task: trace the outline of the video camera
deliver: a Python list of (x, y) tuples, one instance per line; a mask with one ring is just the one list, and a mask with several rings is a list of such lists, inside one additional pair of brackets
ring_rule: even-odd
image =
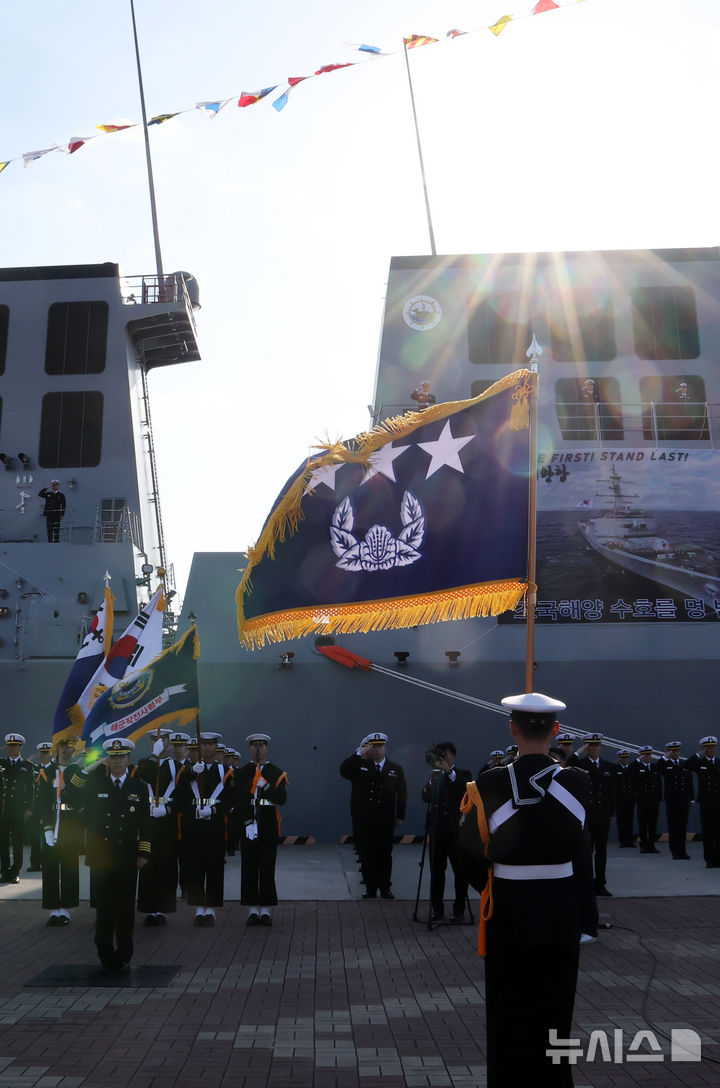
[(435, 769), (440, 762), (444, 760), (446, 751), (445, 747), (439, 744), (435, 744), (425, 752), (425, 760), (427, 764)]

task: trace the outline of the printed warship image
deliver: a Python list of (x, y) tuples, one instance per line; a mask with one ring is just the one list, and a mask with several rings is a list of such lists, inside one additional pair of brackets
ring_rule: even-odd
[(689, 543), (677, 542), (671, 543), (656, 533), (653, 518), (644, 510), (632, 504), (638, 494), (624, 494), (621, 485), (622, 478), (613, 465), (607, 482), (609, 487), (610, 504), (595, 516), (578, 522), (578, 528), (590, 547), (612, 563), (677, 591), (687, 598), (701, 599), (713, 609), (720, 598), (720, 580), (717, 576), (717, 562), (703, 549)]
[[(311, 635), (246, 651), (238, 642), (235, 596), (251, 540), (238, 541), (236, 552), (196, 552), (185, 591), (173, 596), (172, 542), (164, 540), (150, 411), (153, 368), (200, 360), (197, 283), (188, 275), (123, 277), (115, 264), (0, 270), (0, 669), (8, 727), (22, 729), (30, 750), (49, 735), (59, 694), (103, 596), (106, 571), (111, 573), (118, 635), (155, 588), (158, 569), (168, 569), (167, 639), (179, 638), (196, 618), (200, 637), (199, 677), (202, 726), (239, 743), (253, 730), (267, 731), (292, 783), (282, 832), (332, 843), (351, 831), (347, 790), (337, 768), (371, 729), (390, 734), (389, 757), (404, 766), (411, 787), (405, 830), (418, 835), (424, 826), (424, 753), (433, 743), (450, 736), (464, 766), (480, 767), (491, 749), (506, 745), (507, 720), (476, 705), (523, 689), (526, 639), (522, 607), (500, 616), (320, 638)], [(680, 737), (685, 755), (695, 751), (701, 722), (715, 720), (720, 571), (699, 561), (700, 548), (712, 559), (720, 517), (717, 405), (720, 401), (720, 249), (393, 257), (391, 261), (370, 424), (417, 409), (411, 393), (426, 381), (437, 403), (471, 398), (525, 365), (533, 334), (541, 346), (539, 407), (538, 612), (533, 686), (567, 701), (566, 727), (600, 731), (634, 745)], [(652, 488), (666, 487), (676, 507), (664, 510), (662, 533), (624, 491), (624, 464), (643, 455)], [(56, 479), (67, 502), (57, 542), (48, 541), (40, 491)], [(604, 510), (578, 510), (599, 475), (614, 466), (621, 481)], [(328, 640), (377, 664), (378, 672), (343, 668), (319, 651)], [(301, 462), (303, 451), (287, 449), (288, 474)], [(633, 484), (655, 517), (659, 506)]]

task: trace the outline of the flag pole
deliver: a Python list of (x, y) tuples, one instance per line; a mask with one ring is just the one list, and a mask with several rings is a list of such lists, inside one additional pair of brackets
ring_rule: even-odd
[(537, 405), (539, 386), (538, 361), (543, 352), (534, 334), (526, 354), (530, 361), (530, 372), (532, 376), (532, 383), (529, 401), (529, 488), (528, 511), (528, 588), (526, 596), (526, 607), (527, 613), (526, 634), (525, 693), (534, 692), (535, 613), (537, 596), (536, 575), (536, 531), (537, 509)]
[(163, 273), (154, 185), (146, 110), (135, 15), (134, 0), (130, 0), (139, 89), (145, 147), (152, 222), (157, 275), (160, 285), (163, 277)]
[(407, 40), (404, 38), (403, 42), (407, 73), (418, 151), (428, 227), (431, 249), (431, 255), (436, 256), (435, 240), (428, 193), (423, 158), (415, 101), (407, 48)]

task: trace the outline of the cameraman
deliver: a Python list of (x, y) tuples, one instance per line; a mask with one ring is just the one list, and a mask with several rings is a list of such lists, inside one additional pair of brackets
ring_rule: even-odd
[(422, 800), (430, 804), (428, 816), (431, 885), (430, 892), (432, 921), (441, 921), (444, 916), (444, 896), (446, 867), (449, 860), (453, 870), (455, 894), (453, 908), (453, 922), (459, 923), (463, 921), (468, 887), (468, 878), (458, 850), (458, 831), (461, 801), (464, 795), (467, 782), (472, 779), (472, 771), (456, 768), (456, 747), (452, 741), (446, 741), (434, 745), (426, 754), (426, 761), (434, 768), (422, 791)]

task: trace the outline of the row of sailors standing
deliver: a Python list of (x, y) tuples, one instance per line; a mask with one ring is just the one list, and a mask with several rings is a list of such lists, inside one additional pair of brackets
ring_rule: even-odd
[[(580, 749), (573, 754), (576, 737), (568, 733), (558, 733), (551, 752), (559, 762), (586, 770), (591, 780), (586, 823), (593, 841), (596, 895), (609, 895), (605, 883), (606, 850), (611, 818), (615, 816), (619, 843), (622, 848), (635, 848), (634, 818), (636, 814), (641, 854), (657, 854), (657, 825), (660, 805), (664, 798), (670, 851), (673, 860), (689, 860), (686, 845), (689, 813), (696, 800), (699, 804), (704, 858), (707, 868), (720, 868), (720, 761), (717, 756), (718, 737), (710, 735), (700, 738), (698, 751), (686, 759), (680, 758), (681, 742), (673, 739), (665, 745), (666, 754), (655, 759), (652, 745), (645, 745), (636, 750), (621, 748), (614, 763), (600, 757), (603, 735), (598, 733), (587, 734)], [(515, 759), (514, 745), (504, 751), (497, 749), (491, 752), (489, 761), (481, 770)]]
[(0, 792), (5, 800), (0, 828), (0, 852), (4, 882), (18, 883), (23, 861), (24, 830), (29, 821), (41, 829), (42, 907), (51, 912), (47, 925), (66, 926), (79, 900), (78, 855), (84, 852), (90, 871), (90, 898), (97, 912), (95, 941), (101, 963), (108, 972), (127, 971), (132, 953), (136, 885), (138, 910), (146, 915), (145, 925), (162, 926), (176, 909), (177, 884), (195, 913), (195, 926), (213, 926), (216, 908), (223, 906), (225, 854), (241, 848), (241, 901), (250, 907), (249, 925), (271, 925), (271, 909), (277, 902), (274, 874), (279, 828), (278, 806), (286, 801), (287, 775), (267, 759), (268, 734), (249, 735), (250, 761), (242, 765), (239, 753), (219, 745), (220, 733), (200, 733), (199, 747), (185, 734), (165, 730), (154, 740), (152, 755), (132, 765), (133, 741), (116, 739), (105, 741), (106, 760), (88, 767), (73, 762), (74, 742), (59, 741), (56, 761), (52, 761), (49, 741), (37, 746), (43, 763), (39, 768), (22, 757), (23, 736), (10, 733), (5, 739), (10, 758), (0, 761)]

